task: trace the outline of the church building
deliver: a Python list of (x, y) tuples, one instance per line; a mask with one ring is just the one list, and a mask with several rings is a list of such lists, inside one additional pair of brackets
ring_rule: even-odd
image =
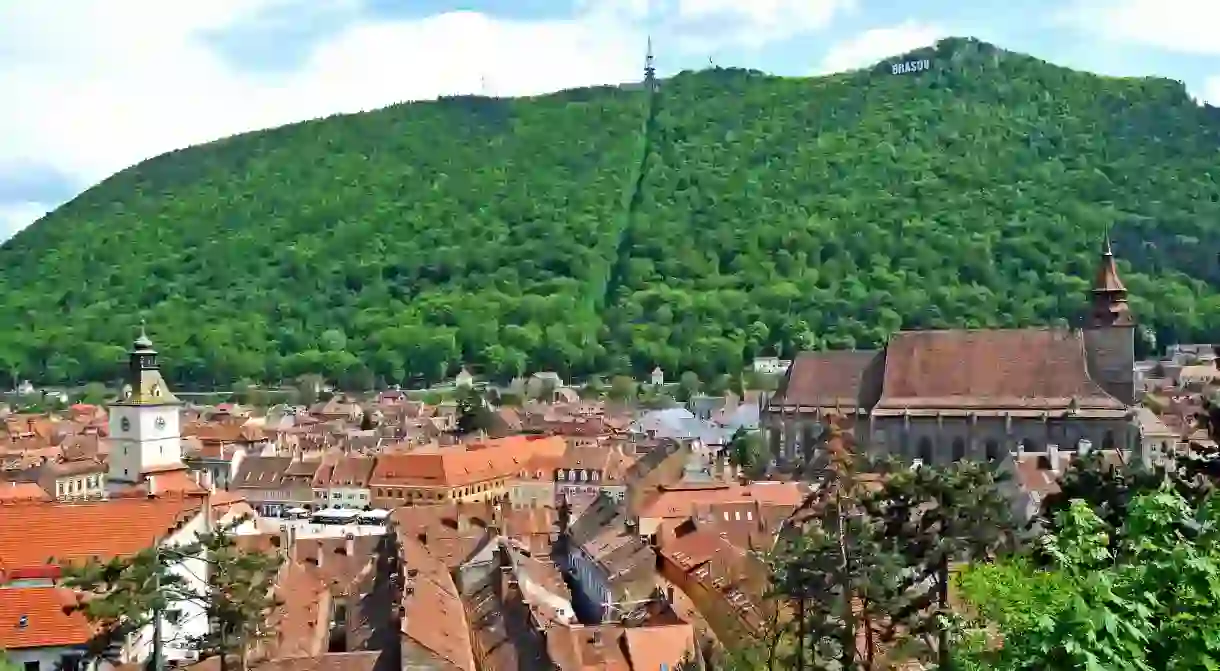
[(961, 459), (998, 460), (1023, 452), (1042, 453), (1051, 445), (1068, 454), (1089, 448), (1132, 450), (1139, 440), (1135, 424), (1134, 323), (1107, 237), (1090, 294), (1090, 309), (1080, 328), (966, 329), (900, 331), (879, 351), (804, 352), (798, 355), (762, 413), (762, 421), (774, 453), (781, 462), (797, 463), (810, 461), (829, 416), (837, 417), (871, 453), (895, 455), (925, 463), (947, 463)]
[(143, 488), (149, 493), (171, 489), (181, 489), (185, 483), (187, 468), (182, 459), (180, 423), (180, 401), (170, 390), (161, 375), (153, 344), (142, 328), (130, 351), (125, 383), (120, 399), (109, 406), (109, 435), (111, 443), (107, 488), (112, 494), (135, 488)]

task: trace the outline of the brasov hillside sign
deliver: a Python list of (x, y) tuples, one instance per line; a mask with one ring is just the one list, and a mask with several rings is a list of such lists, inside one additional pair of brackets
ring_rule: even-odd
[(892, 75), (905, 74), (930, 70), (930, 60), (925, 59), (923, 60), (918, 60), (895, 63), (891, 65)]

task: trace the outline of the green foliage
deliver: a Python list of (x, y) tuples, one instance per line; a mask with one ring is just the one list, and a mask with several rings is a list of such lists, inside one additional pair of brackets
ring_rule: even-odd
[[(231, 527), (224, 527), (200, 535), (196, 543), (176, 548), (150, 548), (132, 556), (116, 558), (105, 562), (91, 560), (82, 564), (64, 564), (63, 584), (88, 595), (80, 609), (90, 621), (105, 627), (105, 635), (99, 636), (85, 656), (98, 659), (109, 646), (155, 621), (154, 612), (165, 613), (164, 621), (178, 623), (184, 615), (180, 605), (188, 602), (203, 606), (211, 624), (210, 634), (189, 643), (203, 654), (243, 655), (255, 641), (268, 636), (267, 619), (278, 603), (272, 591), (281, 562), (280, 556), (247, 551), (237, 547)], [(203, 587), (188, 581), (172, 567), (193, 559), (207, 564), (207, 583)]]
[[(3, 649), (0, 649), (0, 671), (21, 671), (17, 664), (10, 659)], [(745, 671), (745, 669), (741, 670)]]
[[(804, 521), (799, 534), (788, 533), (778, 548), (774, 574), (777, 595), (794, 600), (798, 669), (808, 660), (810, 669), (865, 669), (912, 660), (939, 660), (940, 668), (950, 668), (949, 644), (957, 630), (949, 599), (950, 564), (988, 558), (1008, 543), (1012, 525), (1008, 502), (1000, 486), (1001, 480), (989, 464), (962, 462), (943, 467), (926, 465), (915, 468), (892, 461), (868, 462), (849, 451), (834, 426), (825, 451), (827, 461), (818, 490), (796, 517)], [(866, 481), (861, 475), (866, 466), (871, 473)]]
[(1215, 639), (1220, 618), (1220, 600), (1215, 599), (1215, 585), (1220, 584), (1220, 500), (1209, 495), (1196, 507), (1168, 483), (1155, 491), (1134, 496), (1122, 527), (1110, 527), (1085, 500), (1077, 500), (1057, 515), (1057, 533), (1046, 537), (1046, 549), (1060, 578), (1056, 585), (1067, 593), (1055, 599), (1063, 608), (1040, 617), (1001, 622), (1004, 647), (985, 656), (986, 667), (999, 670), (1086, 669), (1133, 671), (1207, 669), (1220, 667), (1220, 646)]
[(457, 416), (455, 433), (460, 436), (470, 435), (482, 431), (490, 431), (492, 424), (492, 418), (491, 413), (485, 401), (478, 391), (472, 388), (463, 388), (457, 391)]
[(728, 459), (732, 465), (746, 472), (749, 477), (758, 477), (770, 459), (760, 432), (754, 431), (748, 431), (743, 427), (739, 427), (732, 435), (728, 448)]
[(1117, 79), (1076, 72), (970, 40), (952, 39), (913, 54), (933, 61), (929, 72), (895, 77), (884, 67), (812, 79), (719, 69), (677, 75), (657, 94), (608, 86), (516, 100), (458, 97), (291, 125), (166, 154), (114, 175), (0, 246), (0, 321), (21, 326), (0, 332), (0, 372), (50, 383), (112, 378), (138, 317), (147, 316), (178, 384), (226, 386), (243, 377), (267, 382), (317, 372), (347, 388), (441, 378), (461, 362), (480, 366), (491, 379), (507, 379), (533, 368), (572, 375), (691, 370), (705, 380), (736, 371), (753, 355), (815, 347), (877, 346), (897, 327), (1004, 326), (1057, 322), (1079, 315), (1103, 230), (1111, 225), (1136, 313), (1161, 342), (1200, 340), (1220, 330), (1220, 174), (1214, 170), (1220, 115), (1193, 102), (1180, 83), (1151, 79)]
[(880, 469), (885, 475), (881, 487), (864, 501), (869, 515), (878, 522), (882, 549), (889, 555), (884, 594), (877, 602), (886, 615), (887, 627), (881, 632), (883, 640), (901, 643), (906, 653), (916, 658), (935, 659), (941, 668), (951, 667), (951, 641), (956, 625), (950, 599), (951, 565), (988, 559), (1003, 549), (1012, 547), (1014, 539), (1010, 503), (1002, 488), (1003, 479), (990, 464), (964, 461), (941, 467), (921, 465), (917, 469), (897, 462), (884, 462)]
[(105, 385), (95, 382), (90, 382), (84, 386), (77, 401), (79, 403), (98, 405), (104, 404), (109, 397), (109, 393)]
[(618, 375), (611, 378), (608, 395), (611, 399), (619, 401), (624, 401), (632, 399), (637, 394), (637, 384), (631, 377), (623, 375)]
[(954, 585), (960, 598), (986, 622), (997, 624), (1006, 631), (1027, 631), (1046, 618), (1054, 618), (1065, 609), (1072, 594), (1070, 581), (1064, 574), (1052, 569), (1038, 567), (1032, 562), (1018, 554), (998, 562), (969, 564), (954, 575)]

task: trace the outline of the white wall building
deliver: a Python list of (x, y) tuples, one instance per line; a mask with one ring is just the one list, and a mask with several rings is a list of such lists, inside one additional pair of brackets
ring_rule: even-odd
[(109, 438), (111, 442), (107, 487), (110, 491), (142, 485), (150, 474), (187, 469), (182, 460), (180, 421), (180, 402), (169, 389), (159, 371), (156, 352), (151, 341), (142, 330), (130, 351), (126, 385), (120, 400), (109, 407)]

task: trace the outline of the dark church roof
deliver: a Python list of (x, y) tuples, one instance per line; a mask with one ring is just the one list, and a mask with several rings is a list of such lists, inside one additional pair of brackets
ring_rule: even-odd
[(1104, 391), (1088, 374), (1082, 333), (1073, 329), (1025, 329), (908, 331), (895, 334), (887, 346), (879, 409), (979, 409), (1066, 410), (1074, 403), (1079, 409), (1126, 410), (1125, 404)]
[(825, 351), (799, 353), (789, 368), (778, 389), (768, 403), (772, 406), (784, 406), (853, 409), (868, 403), (861, 401), (862, 391), (861, 386), (869, 367), (881, 354), (875, 351)]

